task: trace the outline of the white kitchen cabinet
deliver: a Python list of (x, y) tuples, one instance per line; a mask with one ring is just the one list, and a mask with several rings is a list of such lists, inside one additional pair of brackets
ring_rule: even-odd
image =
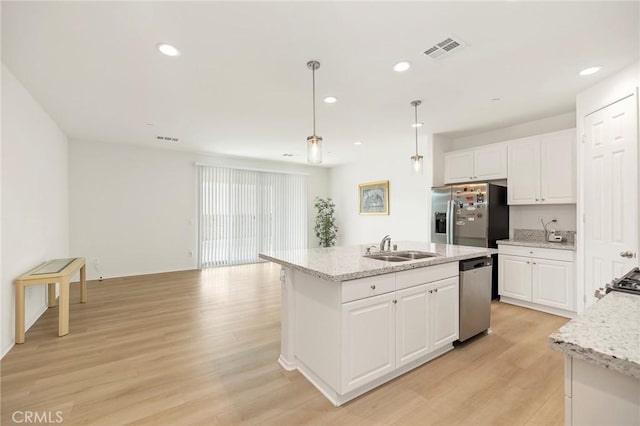
[(573, 278), (573, 264), (569, 262), (533, 258), (532, 263), (532, 302), (567, 310), (574, 310), (574, 290), (575, 286)]
[(576, 164), (575, 141), (575, 129), (569, 129), (571, 130), (552, 133), (540, 136), (540, 202), (549, 204), (576, 203)]
[(396, 313), (394, 308), (396, 297), (394, 292), (342, 304), (343, 327), (342, 334), (342, 364), (344, 369), (342, 377), (342, 384), (343, 392), (351, 391), (388, 373), (395, 369), (396, 335), (395, 329)]
[(501, 297), (501, 301), (544, 311), (568, 317), (572, 317), (575, 313), (576, 305), (576, 285), (574, 281), (574, 252), (566, 250), (543, 249), (521, 246), (499, 245), (498, 261), (499, 265), (499, 293)]
[[(451, 345), (458, 337), (459, 305), (457, 276), (430, 282), (428, 277), (451, 273), (448, 268), (444, 269), (436, 268), (437, 274), (424, 275), (425, 284), (416, 285), (387, 293), (342, 303), (342, 362), (343, 370), (341, 384), (343, 393), (353, 391), (419, 359), (423, 359), (431, 353)], [(407, 271), (406, 275), (401, 272), (399, 281), (404, 284), (417, 278), (415, 271)], [(364, 287), (370, 283), (369, 278), (353, 281), (354, 286)], [(394, 274), (385, 276), (373, 277), (380, 282), (389, 280)]]
[(507, 177), (507, 146), (503, 143), (498, 143), (484, 146), (469, 150), (454, 151), (445, 153), (444, 157), (445, 181), (446, 184), (454, 183), (504, 179)]
[(501, 296), (505, 296), (517, 299), (531, 301), (532, 277), (531, 258), (507, 255), (499, 255), (499, 292)]
[[(288, 308), (283, 315), (283, 334), (292, 329), (291, 336), (285, 343), (292, 346), (281, 349), (280, 364), (288, 370), (298, 370), (331, 401), (338, 406), (453, 349), (453, 343), (458, 337), (458, 261), (349, 280), (336, 283), (293, 269), (286, 269), (282, 286), (293, 285), (293, 298), (283, 298), (282, 303)], [(295, 317), (295, 326), (290, 327), (285, 323)]]
[(458, 338), (459, 328), (459, 297), (458, 278), (450, 278), (426, 285), (422, 285), (398, 291), (396, 295), (397, 305), (396, 327), (397, 357), (397, 367), (403, 366), (429, 353), (449, 345)]
[(396, 359), (399, 366), (402, 366), (429, 353), (431, 346), (432, 334), (429, 329), (430, 301), (430, 288), (427, 284), (397, 291), (396, 339), (397, 348)]
[(553, 204), (568, 204), (576, 202), (575, 129), (561, 131), (510, 141), (508, 145), (508, 185), (508, 205)]
[(431, 341), (432, 345), (431, 350), (436, 350), (448, 345), (453, 341), (457, 340), (459, 336), (459, 294), (458, 277), (446, 279), (430, 285), (431, 304), (432, 314), (430, 320), (432, 327), (432, 337)]

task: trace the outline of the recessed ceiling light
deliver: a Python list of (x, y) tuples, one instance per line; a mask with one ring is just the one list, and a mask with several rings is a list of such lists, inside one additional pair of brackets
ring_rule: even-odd
[(410, 125), (414, 128), (417, 128), (422, 127), (424, 123), (420, 122), (416, 123), (414, 123)]
[(165, 43), (160, 43), (158, 44), (157, 45), (157, 49), (162, 53), (165, 55), (173, 57), (179, 56), (181, 53), (177, 48), (169, 44)]
[(330, 104), (332, 104), (336, 102), (337, 100), (337, 98), (332, 96), (328, 96), (324, 98), (324, 102)]
[(407, 70), (411, 67), (411, 63), (407, 61), (403, 61), (395, 64), (393, 68), (396, 72), (402, 72)]
[(291, 157), (295, 155), (288, 153), (287, 153), (283, 153), (282, 156), (285, 157)]
[(600, 70), (600, 67), (594, 66), (595, 67), (590, 67), (583, 70), (579, 72), (579, 75), (584, 76), (590, 75), (596, 73)]
[(497, 98), (492, 98), (491, 101), (499, 101), (502, 99), (499, 97), (495, 97)]
[(357, 141), (353, 143), (355, 144), (353, 145), (359, 146), (363, 144), (363, 142), (361, 141)]

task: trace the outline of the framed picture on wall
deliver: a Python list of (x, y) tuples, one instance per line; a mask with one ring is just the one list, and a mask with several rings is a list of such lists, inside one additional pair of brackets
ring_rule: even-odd
[(359, 211), (360, 215), (389, 215), (389, 181), (377, 181), (379, 182), (364, 183), (359, 185)]

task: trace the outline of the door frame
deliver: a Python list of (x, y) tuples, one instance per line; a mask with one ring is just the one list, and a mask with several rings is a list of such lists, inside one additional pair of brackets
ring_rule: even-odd
[[(585, 279), (586, 256), (584, 239), (585, 231), (585, 188), (584, 184), (585, 174), (584, 166), (585, 162), (585, 134), (584, 123), (585, 117), (630, 96), (635, 96), (636, 102), (636, 112), (640, 111), (638, 103), (638, 99), (640, 80), (640, 63), (636, 63), (579, 94), (576, 99), (577, 151), (577, 198), (576, 211), (577, 219), (576, 274), (576, 309), (578, 314), (585, 310), (587, 301), (594, 295), (586, 294), (587, 289)], [(636, 124), (637, 137), (640, 142), (640, 123)], [(638, 150), (639, 156), (637, 160), (640, 165), (640, 150)], [(640, 201), (637, 209), (640, 213)], [(640, 231), (638, 244), (640, 248)], [(640, 189), (640, 182), (637, 183)]]

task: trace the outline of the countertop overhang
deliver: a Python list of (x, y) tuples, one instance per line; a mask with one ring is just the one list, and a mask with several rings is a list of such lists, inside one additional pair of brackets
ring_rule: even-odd
[(576, 247), (574, 243), (560, 242), (548, 242), (544, 241), (524, 240), (506, 239), (495, 241), (499, 245), (509, 245), (529, 247), (538, 248), (544, 248), (575, 251)]
[(390, 262), (363, 257), (367, 248), (375, 244), (357, 245), (270, 252), (260, 253), (259, 258), (301, 271), (321, 279), (338, 282), (407, 270), (480, 257), (485, 257), (497, 253), (497, 249), (418, 242), (397, 241), (398, 251), (409, 250), (415, 250), (436, 253), (436, 257), (412, 260), (404, 262)]
[(566, 354), (636, 378), (640, 380), (640, 295), (628, 294), (620, 292), (610, 292), (574, 319), (549, 336), (550, 348)]

